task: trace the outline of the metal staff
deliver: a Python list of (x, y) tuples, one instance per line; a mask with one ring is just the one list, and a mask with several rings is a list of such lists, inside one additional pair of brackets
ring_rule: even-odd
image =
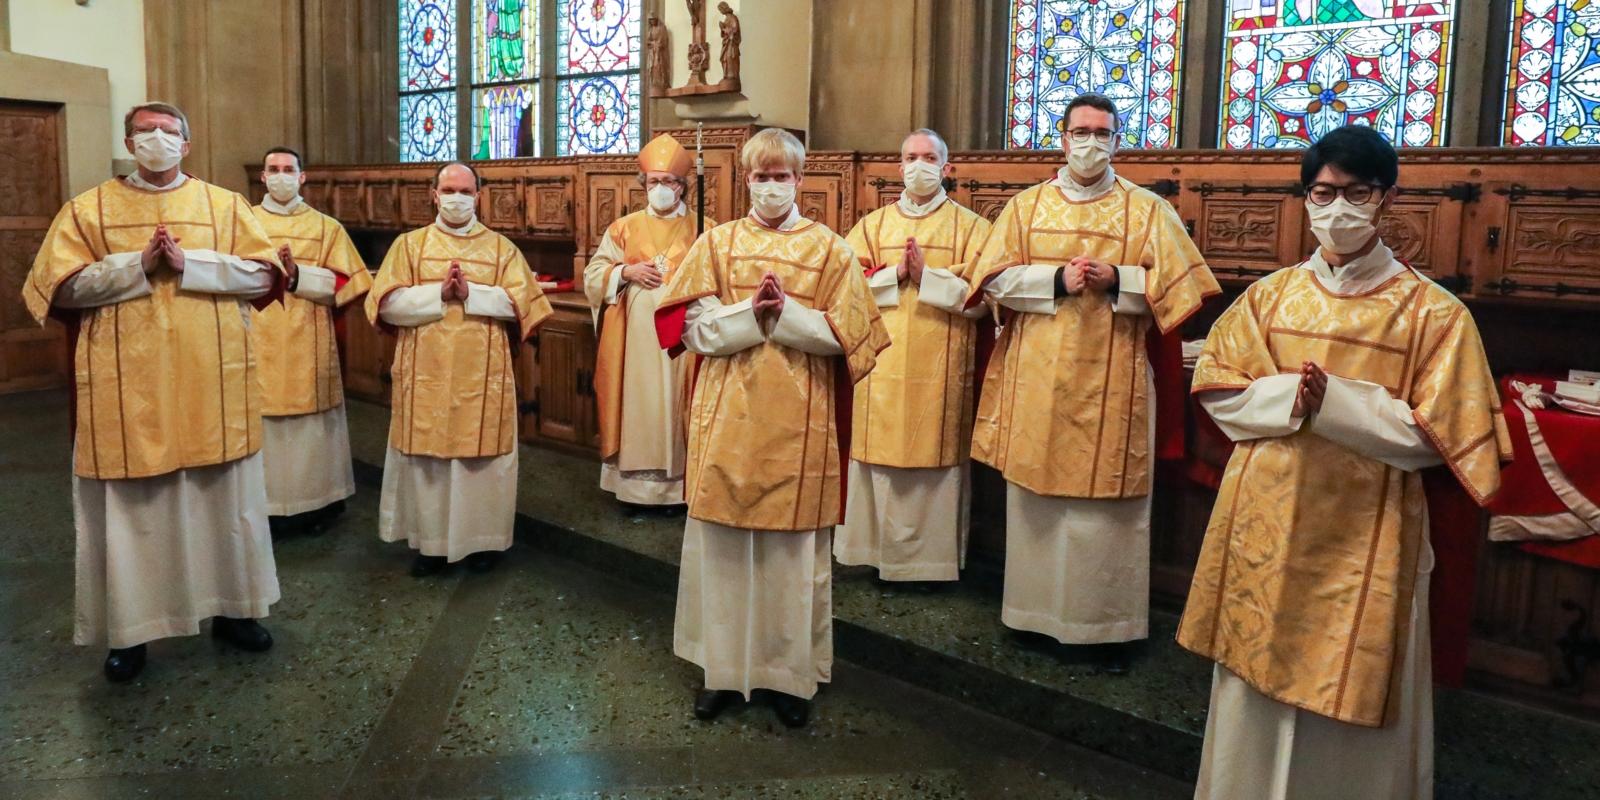
[(696, 140), (696, 175), (697, 209), (696, 238), (704, 233), (705, 213), (705, 164), (703, 152), (703, 122), (698, 122)]

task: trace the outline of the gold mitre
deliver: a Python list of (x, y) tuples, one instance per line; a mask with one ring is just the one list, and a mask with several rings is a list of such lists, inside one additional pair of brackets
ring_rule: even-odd
[(675, 138), (668, 134), (663, 133), (656, 137), (639, 152), (638, 160), (641, 171), (656, 171), (669, 172), (679, 177), (687, 177), (692, 164), (692, 156)]

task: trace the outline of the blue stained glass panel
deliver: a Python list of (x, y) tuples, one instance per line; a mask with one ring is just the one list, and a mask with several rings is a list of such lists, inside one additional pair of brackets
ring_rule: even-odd
[(527, 83), (475, 89), (473, 95), (473, 159), (483, 159), (537, 156), (538, 122), (538, 83)]
[(559, 84), (557, 102), (557, 156), (637, 152), (641, 128), (638, 73), (561, 79)]
[(401, 0), (399, 6), (399, 88), (401, 92), (446, 88), (456, 85), (456, 50), (455, 23), (457, 11), (457, 0)]
[(456, 155), (455, 96), (453, 91), (401, 95), (399, 99), (400, 157), (403, 162), (437, 161), (453, 159)]
[(561, 74), (580, 74), (640, 69), (640, 6), (644, 0), (557, 0), (557, 71)]
[(1600, 4), (1586, 0), (1512, 0), (1508, 54), (1503, 143), (1515, 146), (1600, 146)]

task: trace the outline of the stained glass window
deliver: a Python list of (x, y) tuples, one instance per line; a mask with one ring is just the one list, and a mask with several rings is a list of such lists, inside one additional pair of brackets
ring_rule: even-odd
[(399, 11), (400, 92), (447, 88), (455, 85), (456, 42), (454, 34), (457, 9), (456, 0), (401, 0)]
[(560, 75), (556, 105), (556, 154), (561, 156), (601, 153), (623, 153), (637, 151), (641, 133), (639, 73), (640, 63), (640, 6), (644, 0), (556, 0), (557, 70)]
[(1587, 0), (1512, 0), (1510, 40), (1508, 51), (1504, 143), (1508, 145), (1600, 145), (1600, 4)]
[(1224, 37), (1223, 108), (1219, 126), (1221, 146), (1228, 149), (1260, 147), (1305, 147), (1327, 132), (1345, 124), (1369, 124), (1397, 146), (1441, 145), (1445, 130), (1454, 17), (1457, 0), (1230, 0)]
[(476, 88), (473, 94), (473, 137), (472, 158), (477, 159), (506, 158), (537, 155), (538, 123), (537, 84), (528, 83)]
[(401, 134), (400, 159), (405, 162), (449, 160), (456, 156), (455, 95), (453, 91), (408, 94), (400, 96), (399, 121)]
[(538, 6), (537, 0), (473, 0), (473, 79), (476, 84), (529, 80), (538, 76)]
[(1009, 148), (1058, 148), (1065, 128), (1065, 107), (1075, 96), (1091, 90), (1109, 96), (1120, 111), (1124, 147), (1175, 147), (1184, 0), (1011, 0), (1011, 46), (1008, 94)]

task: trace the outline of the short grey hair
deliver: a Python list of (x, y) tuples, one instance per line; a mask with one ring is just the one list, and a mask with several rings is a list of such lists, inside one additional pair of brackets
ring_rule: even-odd
[(172, 116), (178, 119), (183, 140), (189, 141), (191, 137), (189, 123), (184, 112), (176, 106), (163, 102), (154, 101), (135, 105), (124, 116), (124, 127), (125, 137), (131, 138), (134, 134), (133, 119), (138, 112), (145, 111)]
[(904, 142), (914, 136), (928, 136), (934, 143), (935, 149), (939, 156), (942, 163), (949, 163), (949, 149), (946, 142), (939, 133), (930, 128), (920, 128), (910, 132), (902, 142), (902, 152), (904, 148)]

